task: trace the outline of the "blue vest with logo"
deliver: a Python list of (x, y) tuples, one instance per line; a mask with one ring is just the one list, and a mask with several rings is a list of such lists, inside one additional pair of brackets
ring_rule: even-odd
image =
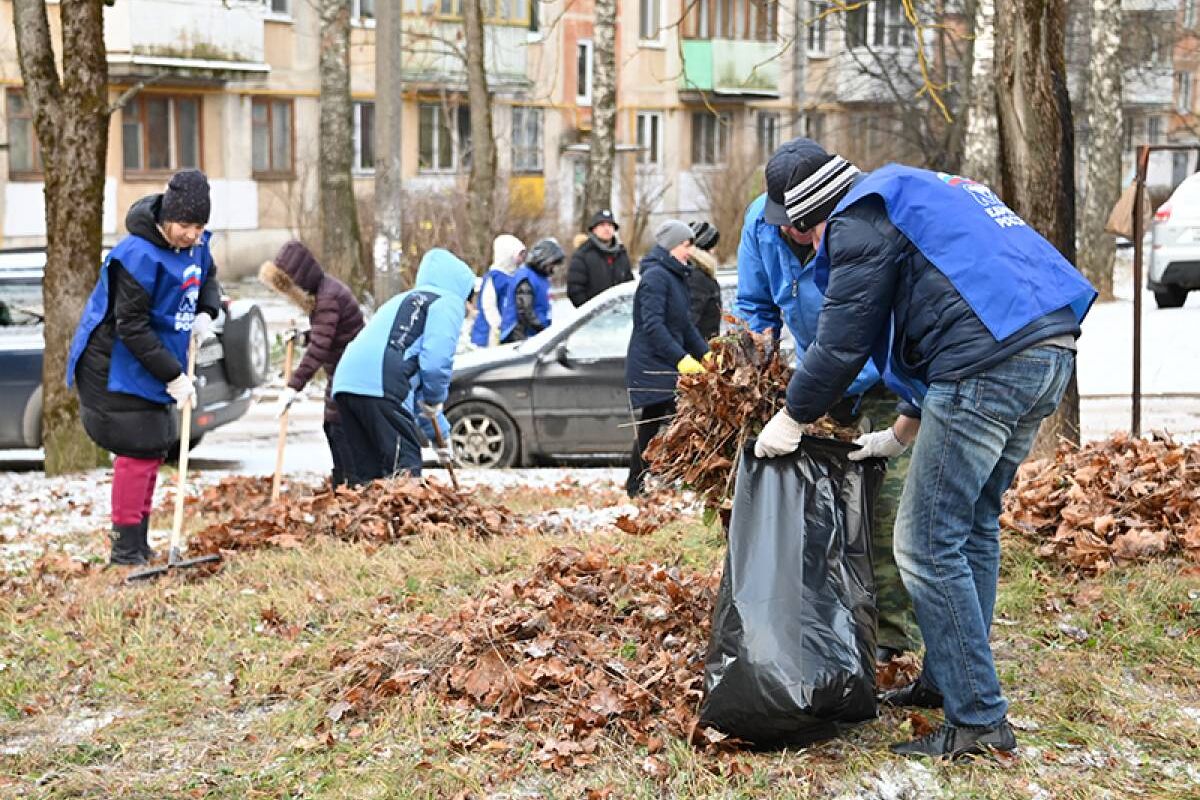
[[(877, 195), (883, 200), (890, 220), (952, 284), (998, 342), (1038, 319), (1068, 306), (1081, 322), (1098, 294), (1093, 287), (1053, 246), (1010, 209), (987, 186), (963, 177), (891, 164), (867, 175), (845, 196), (831, 214), (831, 218), (866, 196)], [(904, 373), (903, 359), (889, 356), (892, 347), (898, 351), (905, 337), (884, 332), (873, 349), (873, 358), (891, 389), (917, 405), (927, 389), (915, 376)], [(830, 265), (824, 239), (814, 260), (815, 281), (823, 293), (826, 289)]]
[(482, 300), (484, 292), (489, 282), (493, 285), (497, 304), (502, 316), (506, 307), (507, 293), (511, 276), (502, 270), (496, 269), (491, 269), (484, 276), (476, 302), (477, 312), (475, 320), (472, 327), (471, 338), (472, 343), (481, 347), (487, 347), (490, 333), (490, 327), (482, 309)]
[[(94, 331), (107, 316), (110, 292), (109, 265), (115, 259), (144, 288), (150, 298), (150, 326), (165, 346), (186, 369), (188, 347), (200, 289), (211, 271), (212, 261), (208, 245), (212, 233), (205, 232), (199, 243), (189, 249), (177, 251), (160, 247), (138, 236), (128, 235), (112, 249), (101, 268), (99, 280), (87, 303), (71, 345), (67, 370), (67, 385), (73, 384), (76, 365)], [(170, 404), (174, 402), (165, 390), (165, 384), (147, 371), (120, 339), (114, 341), (107, 386), (110, 391), (135, 395), (157, 403)]]
[(502, 323), (501, 336), (502, 340), (507, 339), (518, 324), (518, 314), (515, 300), (516, 290), (522, 281), (529, 281), (534, 293), (534, 312), (547, 328), (551, 324), (550, 283), (549, 278), (526, 265), (522, 265), (513, 275), (505, 293), (506, 297), (502, 312)]

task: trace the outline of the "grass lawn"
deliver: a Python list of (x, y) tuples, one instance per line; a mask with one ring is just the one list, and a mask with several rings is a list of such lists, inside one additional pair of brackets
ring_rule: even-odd
[[(913, 730), (908, 714), (889, 712), (837, 740), (800, 751), (713, 756), (676, 738), (651, 752), (617, 732), (601, 737), (593, 764), (566, 772), (548, 771), (535, 759), (543, 735), (530, 733), (519, 750), (469, 746), (482, 714), (464, 704), (448, 705), (429, 693), (398, 694), (363, 715), (332, 719), (341, 673), (331, 668), (336, 652), (383, 633), (403, 635), (425, 614), (446, 615), (478, 593), (523, 579), (556, 547), (605, 548), (611, 561), (652, 561), (707, 573), (719, 567), (723, 550), (719, 531), (689, 516), (645, 537), (629, 537), (613, 528), (571, 536), (540, 534), (482, 540), (460, 535), (416, 539), (382, 547), (318, 540), (296, 548), (238, 553), (212, 578), (167, 580), (127, 589), (116, 570), (0, 591), (0, 797), (83, 798), (808, 798), (1188, 798), (1200, 798), (1200, 580), (1195, 569), (1178, 560), (1116, 570), (1100, 578), (1079, 579), (1037, 559), (1030, 544), (1007, 537), (994, 645), (1021, 747), (1018, 759), (957, 764), (908, 763), (890, 755), (886, 745)], [(589, 503), (594, 487), (538, 498), (523, 490), (488, 492), (518, 512)]]

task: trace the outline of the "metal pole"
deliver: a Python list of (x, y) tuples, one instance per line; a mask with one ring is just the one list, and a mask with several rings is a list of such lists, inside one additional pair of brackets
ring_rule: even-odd
[(1135, 180), (1135, 194), (1133, 226), (1134, 242), (1133, 283), (1133, 356), (1131, 434), (1134, 438), (1141, 435), (1141, 333), (1143, 278), (1143, 256), (1145, 185), (1150, 147), (1141, 144), (1137, 149), (1137, 166)]
[(375, 120), (375, 185), (376, 233), (373, 248), (375, 299), (377, 307), (408, 287), (408, 277), (405, 272), (402, 232), (402, 128), (403, 91), (402, 72), (402, 4), (394, 0), (376, 4), (376, 55), (375, 78), (376, 87)]

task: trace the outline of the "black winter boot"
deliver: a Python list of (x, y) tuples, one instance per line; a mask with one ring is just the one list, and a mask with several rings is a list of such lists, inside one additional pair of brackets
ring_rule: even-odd
[(908, 756), (958, 759), (964, 757), (983, 755), (993, 751), (1008, 753), (1017, 748), (1015, 734), (1008, 721), (1004, 720), (998, 726), (987, 728), (958, 728), (945, 724), (926, 736), (909, 741), (891, 745), (890, 749), (896, 754)]
[(122, 565), (135, 566), (147, 564), (147, 560), (142, 551), (142, 546), (145, 540), (140, 523), (131, 525), (113, 525), (110, 535), (111, 542), (110, 565)]
[(148, 543), (148, 531), (150, 520), (149, 514), (141, 520), (140, 529), (139, 550), (147, 562), (153, 561), (157, 555)]

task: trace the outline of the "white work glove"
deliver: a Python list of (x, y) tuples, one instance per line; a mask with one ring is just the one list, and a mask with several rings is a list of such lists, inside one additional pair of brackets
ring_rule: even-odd
[(436, 419), (443, 411), (443, 403), (429, 404), (423, 401), (419, 401), (418, 404), (420, 412), (428, 417)]
[(213, 322), (213, 318), (206, 312), (199, 312), (194, 317), (191, 330), (192, 335), (198, 343), (203, 342), (210, 333)]
[(193, 381), (186, 374), (182, 373), (178, 376), (167, 383), (165, 387), (168, 394), (173, 398), (177, 405), (181, 407), (188, 403), (194, 403), (196, 392)]
[(884, 430), (861, 435), (854, 442), (862, 447), (848, 454), (849, 460), (858, 461), (874, 457), (889, 458), (898, 456), (907, 450), (908, 444), (902, 442), (896, 435), (893, 429), (890, 427)]
[(798, 449), (804, 430), (804, 426), (796, 421), (784, 410), (780, 410), (767, 424), (762, 430), (757, 439), (754, 451), (756, 456), (760, 458), (774, 457), (791, 453)]
[(277, 403), (275, 418), (280, 419), (289, 410), (291, 405), (301, 396), (300, 392), (290, 387), (286, 387), (279, 397)]

